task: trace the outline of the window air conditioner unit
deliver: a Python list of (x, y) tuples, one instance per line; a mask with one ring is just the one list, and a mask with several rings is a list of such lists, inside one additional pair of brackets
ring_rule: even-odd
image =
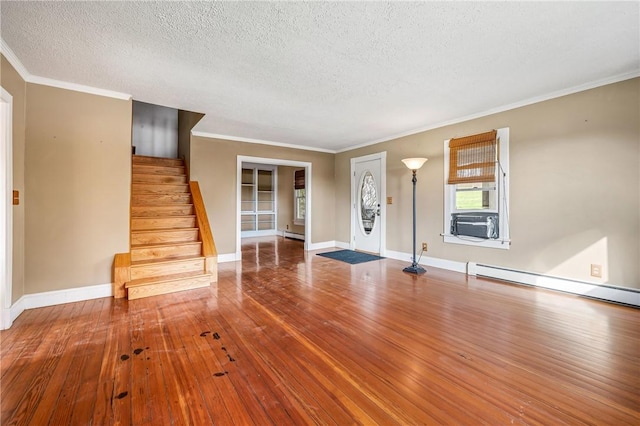
[(451, 234), (457, 236), (466, 236), (487, 239), (497, 239), (499, 236), (499, 217), (497, 213), (472, 212), (466, 213), (453, 213), (451, 220)]

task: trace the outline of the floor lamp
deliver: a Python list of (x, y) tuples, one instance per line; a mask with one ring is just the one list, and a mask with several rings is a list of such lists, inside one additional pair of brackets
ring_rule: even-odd
[(426, 158), (409, 158), (401, 160), (412, 172), (413, 194), (413, 256), (411, 265), (403, 269), (404, 272), (415, 274), (422, 274), (426, 272), (426, 270), (418, 265), (416, 255), (416, 184), (417, 180), (416, 173), (428, 159)]

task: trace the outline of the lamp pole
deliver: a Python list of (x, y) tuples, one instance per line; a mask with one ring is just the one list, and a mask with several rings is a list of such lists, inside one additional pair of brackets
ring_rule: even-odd
[(425, 158), (415, 158), (409, 159), (402, 160), (408, 168), (412, 170), (413, 199), (413, 247), (412, 254), (413, 254), (411, 266), (406, 267), (402, 270), (408, 273), (417, 274), (415, 275), (426, 273), (425, 269), (418, 265), (417, 261), (416, 252), (416, 194), (417, 170), (428, 160)]

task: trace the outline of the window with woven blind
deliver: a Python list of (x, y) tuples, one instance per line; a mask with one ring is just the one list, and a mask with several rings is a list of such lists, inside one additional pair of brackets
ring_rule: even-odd
[(294, 176), (294, 189), (298, 190), (299, 189), (304, 189), (305, 187), (305, 170), (303, 169), (304, 170), (299, 170), (295, 171)]
[(444, 140), (444, 225), (443, 236), (444, 242), (492, 248), (508, 249), (510, 244), (509, 217), (509, 128), (502, 128), (474, 135)]
[(497, 133), (496, 129), (489, 132), (458, 138), (454, 138), (449, 141), (449, 167), (448, 184), (474, 183), (481, 182), (495, 182), (497, 156), (498, 150)]

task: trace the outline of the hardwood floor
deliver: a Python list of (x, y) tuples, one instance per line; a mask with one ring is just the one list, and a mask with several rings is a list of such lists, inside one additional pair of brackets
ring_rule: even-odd
[(353, 265), (302, 252), (302, 242), (280, 238), (248, 239), (243, 245), (243, 262), (220, 264), (218, 286), (131, 301), (108, 298), (25, 311), (1, 337), (1, 423), (24, 425), (166, 424), (227, 425), (377, 424), (384, 425), (451, 424), (468, 425), (533, 424), (586, 424), (605, 425), (640, 424), (640, 310), (526, 287), (498, 283), (432, 268), (422, 277), (403, 274), (404, 263), (390, 259)]

